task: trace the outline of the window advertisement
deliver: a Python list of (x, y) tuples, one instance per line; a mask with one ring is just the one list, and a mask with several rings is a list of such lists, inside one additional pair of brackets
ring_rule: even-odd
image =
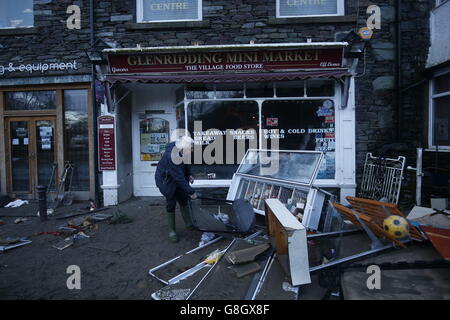
[(194, 151), (192, 171), (193, 176), (197, 179), (231, 179), (233, 175), (236, 171), (246, 152), (249, 148), (256, 149), (258, 146), (258, 104), (254, 101), (197, 101), (189, 103), (187, 110), (188, 116), (188, 129), (194, 140)]
[(141, 161), (157, 161), (161, 160), (162, 156), (165, 152), (167, 143), (169, 143), (169, 133), (170, 135), (169, 121), (164, 119), (156, 118), (151, 118), (140, 121), (140, 141)]
[(339, 11), (340, 1), (342, 0), (277, 0), (278, 12), (279, 17), (311, 16), (322, 15), (336, 15), (340, 13)]
[(181, 0), (177, 1), (171, 0), (138, 0), (138, 9), (140, 6), (142, 20), (139, 22), (166, 21), (201, 20), (201, 0)]
[(17, 0), (13, 1), (7, 0), (2, 0), (0, 3), (0, 28), (15, 28), (32, 27), (34, 23), (33, 8), (33, 0)]
[(279, 139), (279, 150), (312, 150), (324, 152), (325, 156), (320, 168), (317, 179), (335, 179), (335, 108), (333, 100), (329, 99), (319, 100), (287, 100), (265, 101), (262, 108), (262, 138), (268, 140), (268, 147), (272, 139)]

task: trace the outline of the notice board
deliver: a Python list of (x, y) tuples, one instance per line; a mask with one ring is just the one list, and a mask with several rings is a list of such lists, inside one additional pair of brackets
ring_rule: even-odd
[(115, 130), (115, 120), (113, 116), (100, 116), (98, 119), (98, 131), (99, 163), (99, 170), (101, 171), (116, 170)]

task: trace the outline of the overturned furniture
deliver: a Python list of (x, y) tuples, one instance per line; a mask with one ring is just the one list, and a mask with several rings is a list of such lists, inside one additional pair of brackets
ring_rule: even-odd
[(367, 153), (366, 156), (363, 173), (361, 185), (358, 197), (374, 200), (379, 200), (383, 199), (393, 203), (398, 204), (399, 197), (403, 176), (405, 161), (405, 157), (400, 156), (396, 159), (378, 157), (374, 157), (371, 153)]
[(323, 153), (318, 151), (282, 151), (249, 149), (248, 150), (232, 180), (226, 200), (246, 199), (251, 205), (255, 213), (265, 215), (264, 204), (266, 199), (278, 199), (287, 209), (290, 213), (298, 218), (307, 229), (323, 231), (327, 212), (325, 204), (334, 199), (333, 195), (319, 188), (313, 186), (323, 158)]
[(201, 206), (201, 197), (197, 200), (193, 201), (189, 201), (189, 212), (193, 226), (200, 231), (208, 232), (245, 234), (251, 232), (255, 226), (255, 214), (252, 207), (248, 201), (244, 199), (228, 200), (206, 198), (219, 203), (214, 209), (208, 208)]
[(310, 283), (311, 281), (309, 270), (308, 254), (306, 229), (287, 209), (278, 199), (265, 199), (266, 226), (269, 238), (276, 249), (278, 259), (285, 272), (290, 275), (292, 285), (296, 286)]

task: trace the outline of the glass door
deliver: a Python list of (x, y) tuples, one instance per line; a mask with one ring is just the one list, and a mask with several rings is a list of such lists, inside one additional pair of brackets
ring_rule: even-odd
[(55, 185), (57, 173), (53, 168), (56, 162), (56, 158), (55, 117), (22, 117), (20, 118), (11, 118), (7, 120), (7, 139), (8, 153), (7, 157), (9, 174), (9, 181), (8, 186), (10, 194), (19, 195), (24, 198), (32, 199), (37, 198), (36, 191), (36, 187), (41, 184), (49, 186), (51, 181), (50, 190), (55, 190)]

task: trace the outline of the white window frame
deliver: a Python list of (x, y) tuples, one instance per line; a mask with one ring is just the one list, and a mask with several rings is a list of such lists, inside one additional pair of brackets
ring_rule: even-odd
[(136, 17), (137, 23), (151, 23), (172, 22), (181, 22), (198, 21), (202, 21), (203, 19), (203, 2), (202, 0), (198, 0), (198, 19), (186, 19), (166, 20), (157, 20), (147, 21), (143, 20), (143, 0), (136, 0)]
[[(442, 93), (434, 94), (434, 88), (435, 78), (442, 76), (447, 74), (450, 75), (450, 70), (446, 70), (441, 72), (434, 74), (433, 79), (429, 81), (429, 93), (428, 128), (428, 147), (427, 151), (436, 151), (436, 146), (433, 142), (434, 132), (434, 99), (446, 96), (450, 96), (450, 90)], [(439, 151), (450, 152), (450, 146), (445, 146), (439, 145), (437, 150)]]
[(30, 26), (26, 26), (10, 27), (0, 27), (0, 30), (13, 29), (20, 29), (33, 28), (35, 27), (35, 23), (34, 8), (33, 11), (33, 24)]
[(317, 17), (336, 16), (344, 16), (345, 14), (345, 0), (336, 0), (337, 2), (337, 13), (335, 14), (312, 15), (304, 15), (284, 16), (280, 16), (280, 0), (276, 0), (276, 18), (293, 18), (312, 17)]

